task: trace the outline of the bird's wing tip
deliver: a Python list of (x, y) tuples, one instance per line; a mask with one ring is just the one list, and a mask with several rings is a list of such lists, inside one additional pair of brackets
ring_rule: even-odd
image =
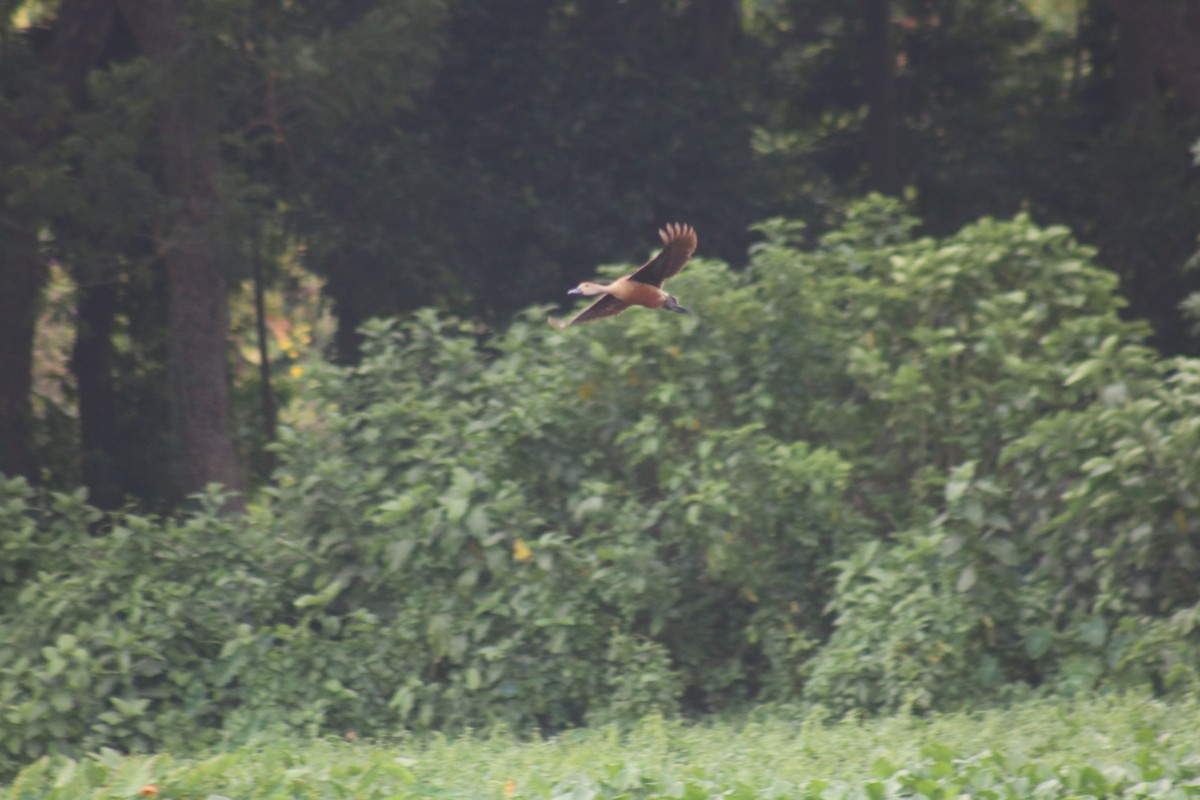
[(660, 237), (664, 245), (668, 244), (673, 240), (681, 238), (690, 235), (694, 235), (694, 230), (691, 225), (675, 222), (666, 224), (659, 232)]

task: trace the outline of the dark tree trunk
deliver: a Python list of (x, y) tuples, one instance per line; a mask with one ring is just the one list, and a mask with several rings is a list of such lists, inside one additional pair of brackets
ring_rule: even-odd
[(116, 475), (119, 435), (116, 425), (117, 407), (114, 383), (114, 351), (112, 341), (112, 329), (116, 311), (116, 286), (111, 283), (81, 289), (77, 309), (77, 331), (71, 359), (71, 369), (77, 383), (83, 479), (92, 505), (109, 510), (117, 508), (122, 501), (122, 492)]
[(1126, 123), (1149, 123), (1147, 112), (1156, 94), (1155, 67), (1144, 37), (1136, 35), (1130, 30), (1122, 26), (1116, 41), (1116, 71), (1117, 103), (1119, 116)]
[(740, 2), (736, 0), (696, 0), (694, 5), (696, 16), (696, 40), (695, 59), (699, 74), (710, 79), (724, 76), (730, 68), (734, 47), (740, 28)]
[(31, 404), (33, 349), (39, 294), (46, 275), (44, 265), (38, 257), (37, 240), (31, 229), (13, 226), (5, 209), (0, 209), (0, 239), (0, 282), (3, 286), (0, 296), (0, 473), (12, 476), (22, 476), (33, 482), (37, 482), (38, 474), (32, 439), (32, 409)]
[(1120, 35), (1133, 41), (1122, 44), (1122, 50), (1131, 49), (1141, 52), (1171, 86), (1181, 101), (1193, 110), (1200, 111), (1200, 2), (1189, 0), (1182, 14), (1178, 5), (1157, 0), (1110, 0), (1120, 26)]
[(899, 153), (898, 132), (899, 123), (896, 96), (896, 56), (891, 33), (891, 0), (862, 0), (863, 24), (863, 47), (865, 92), (868, 109), (865, 134), (869, 184), (871, 188), (886, 194), (899, 195), (903, 185)]
[(325, 291), (333, 302), (333, 310), (337, 320), (337, 326), (334, 337), (334, 356), (337, 363), (344, 365), (354, 365), (359, 362), (364, 339), (359, 327), (370, 318), (370, 311), (365, 307), (359, 287), (370, 285), (369, 271), (362, 266), (365, 259), (356, 258), (354, 252), (344, 254), (330, 272)]
[[(46, 221), (31, 218), (17, 209), (0, 206), (0, 372), (0, 472), (24, 476), (32, 481), (39, 478), (32, 439), (32, 408), (31, 404), (33, 351), (39, 293), (47, 275), (44, 261), (39, 252), (36, 230)], [(82, 96), (86, 75), (107, 32), (112, 9), (110, 0), (63, 0), (58, 6), (54, 29), (44, 54), (73, 101)], [(29, 137), (35, 141), (43, 140), (52, 123)], [(9, 194), (0, 187), (0, 198)]]
[[(200, 74), (201, 65), (186, 63), (191, 56), (184, 14), (189, 4), (183, 0), (132, 0), (121, 5), (138, 44), (167, 78), (168, 91), (160, 99), (161, 176), (167, 201), (173, 210), (162, 231), (163, 254), (168, 286), (168, 331), (173, 425), (176, 434), (179, 477), (186, 492), (198, 492), (211, 482), (240, 493), (243, 488), (234, 442), (227, 356), (229, 317), (226, 279), (212, 243), (219, 224), (219, 206), (216, 185), (219, 162), (216, 132), (205, 94), (211, 89)], [(230, 502), (232, 511), (245, 506), (240, 497)]]
[(168, 331), (174, 426), (178, 442), (184, 491), (195, 493), (214, 481), (236, 492), (242, 488), (234, 444), (227, 358), (229, 323), (226, 280), (208, 235), (216, 213), (215, 179), (215, 143), (198, 129), (200, 121), (187, 112), (185, 98), (172, 98), (163, 114), (162, 131), (164, 142), (164, 178), (168, 196), (178, 202), (180, 209), (171, 227), (165, 261), (168, 280)]
[[(86, 286), (78, 292), (76, 337), (70, 363), (77, 387), (82, 471), (90, 502), (104, 509), (114, 509), (121, 503), (121, 494), (115, 479), (116, 413), (111, 332), (116, 310), (115, 285), (87, 286), (86, 270), (73, 263), (75, 279)], [(74, 109), (85, 110), (89, 104), (87, 77), (91, 70), (105, 59), (115, 15), (115, 0), (62, 0), (58, 6), (50, 52), (54, 68)]]

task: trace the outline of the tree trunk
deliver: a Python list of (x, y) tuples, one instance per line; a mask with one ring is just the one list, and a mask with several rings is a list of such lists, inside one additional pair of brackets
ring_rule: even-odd
[[(31, 402), (34, 336), (36, 330), (38, 298), (47, 273), (38, 245), (37, 230), (46, 221), (33, 218), (23, 211), (0, 204), (0, 369), (0, 473), (23, 476), (32, 481), (39, 478), (32, 440), (32, 409)], [(111, 0), (61, 0), (47, 54), (71, 100), (80, 96), (87, 71), (102, 39), (106, 36), (111, 15)], [(25, 132), (26, 141), (44, 142), (48, 125), (33, 133)], [(9, 196), (4, 187), (0, 187), (0, 199)]]
[[(79, 288), (77, 304), (77, 328), (70, 366), (76, 382), (80, 428), (80, 445), (83, 479), (89, 493), (89, 501), (101, 508), (114, 509), (121, 503), (121, 494), (116, 482), (114, 456), (116, 439), (114, 423), (116, 412), (111, 331), (116, 312), (114, 285)], [(83, 111), (89, 107), (88, 74), (106, 59), (115, 13), (114, 0), (61, 0), (57, 8), (49, 53), (58, 81), (64, 88), (74, 110)], [(90, 278), (80, 264), (71, 263), (73, 275), (79, 284), (86, 285)], [(64, 130), (71, 124), (66, 120)]]
[(865, 93), (868, 109), (865, 134), (869, 184), (872, 189), (891, 195), (899, 195), (903, 185), (901, 174), (898, 138), (899, 123), (896, 96), (896, 57), (891, 34), (891, 0), (862, 0)]
[(32, 408), (31, 404), (33, 349), (39, 295), (46, 273), (38, 255), (36, 238), (30, 229), (17, 228), (6, 212), (0, 218), (0, 276), (3, 286), (0, 296), (0, 473), (12, 476), (22, 476), (35, 483), (38, 475), (32, 440)]
[(171, 227), (165, 261), (168, 280), (168, 333), (174, 424), (181, 463), (181, 478), (185, 492), (197, 492), (213, 481), (240, 493), (242, 486), (234, 444), (227, 358), (229, 323), (226, 280), (208, 236), (216, 211), (214, 179), (216, 168), (215, 142), (198, 129), (199, 120), (187, 112), (185, 98), (169, 98), (162, 125), (164, 144), (164, 177), (168, 195), (181, 207)]
[(1153, 122), (1146, 113), (1156, 95), (1155, 67), (1143, 37), (1133, 35), (1126, 29), (1120, 32), (1116, 45), (1116, 77), (1118, 115), (1128, 124)]
[(92, 504), (107, 510), (117, 509), (122, 501), (122, 491), (116, 478), (118, 439), (116, 424), (117, 408), (114, 384), (114, 353), (112, 341), (112, 328), (116, 312), (116, 287), (111, 283), (80, 289), (77, 310), (77, 331), (71, 359), (71, 369), (77, 385), (83, 479)]
[(1111, 0), (1123, 37), (1129, 36), (1134, 42), (1123, 47), (1137, 48), (1149, 59), (1174, 90), (1180, 100), (1193, 110), (1200, 111), (1200, 23), (1200, 4), (1193, 0), (1186, 5), (1186, 13), (1179, 13), (1176, 5), (1158, 0)]
[(708, 79), (722, 77), (729, 71), (735, 43), (740, 27), (740, 4), (738, 0), (696, 0), (694, 5), (696, 16), (696, 35), (695, 58), (699, 74)]
[[(162, 228), (163, 255), (168, 285), (168, 331), (173, 425), (176, 437), (179, 478), (186, 493), (198, 492), (213, 482), (240, 493), (243, 488), (234, 442), (227, 356), (229, 319), (226, 279), (212, 242), (220, 221), (216, 184), (219, 162), (215, 125), (206, 93), (212, 91), (201, 71), (204, 65), (192, 63), (184, 12), (189, 4), (183, 0), (132, 0), (121, 5), (141, 49), (164, 75), (167, 90), (160, 99), (161, 169), (162, 184), (171, 213)], [(244, 508), (244, 500), (235, 497), (228, 505), (231, 510)]]

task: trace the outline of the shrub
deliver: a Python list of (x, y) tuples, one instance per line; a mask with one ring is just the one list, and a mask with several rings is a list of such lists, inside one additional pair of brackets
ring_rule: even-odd
[[(280, 529), (322, 559), (309, 563), (313, 586), (337, 586), (323, 602), (319, 629), (340, 630), (357, 614), (372, 614), (374, 646), (389, 653), (381, 663), (405, 676), (385, 702), (343, 703), (341, 712), (386, 707), (406, 725), (480, 724), (496, 718), (514, 725), (560, 726), (633, 703), (630, 680), (617, 680), (614, 670), (631, 669), (660, 688), (652, 705), (661, 706), (664, 687), (687, 687), (702, 702), (719, 705), (755, 692), (771, 669), (791, 670), (791, 663), (764, 664), (757, 640), (818, 631), (830, 573), (821, 567), (838, 547), (837, 530), (853, 530), (855, 516), (841, 500), (848, 476), (845, 464), (829, 451), (776, 440), (758, 422), (729, 429), (709, 405), (711, 397), (679, 349), (638, 344), (671, 321), (631, 316), (631, 326), (647, 326), (640, 337), (602, 328), (597, 339), (567, 338), (537, 321), (517, 323), (481, 353), (470, 331), (423, 313), (406, 326), (368, 325), (363, 360), (357, 368), (321, 374), (310, 395), (313, 423), (284, 434), (279, 487), (272, 500)], [(725, 272), (714, 265), (700, 265), (699, 279)], [(306, 644), (295, 651), (302, 660), (320, 651)], [(605, 347), (616, 336), (632, 346)]]
[[(857, 317), (862, 342), (848, 345), (846, 370), (861, 405), (876, 416), (866, 427), (880, 437), (867, 449), (840, 449), (872, 492), (872, 506), (905, 532), (863, 558), (870, 568), (845, 562), (833, 607), (838, 613), (837, 631), (816, 657), (807, 696), (839, 706), (893, 709), (905, 704), (947, 707), (1004, 679), (1074, 691), (1108, 683), (1154, 681), (1186, 674), (1195, 645), (1165, 647), (1166, 615), (1189, 606), (1199, 564), (1191, 540), (1196, 470), (1197, 363), (1191, 360), (1166, 361), (1144, 346), (1145, 325), (1120, 321), (1114, 276), (1088, 265), (1091, 254), (1057, 228), (1037, 229), (1020, 217), (1006, 224), (983, 220), (946, 241), (895, 242), (890, 233), (872, 255), (860, 233), (846, 254), (845, 312), (832, 328), (850, 328)], [(922, 651), (921, 642), (948, 647), (945, 657)]]
[(556, 332), (536, 308), (499, 333), (428, 311), (365, 326), (362, 362), (352, 367), (314, 364), (280, 434), (276, 480), (247, 518), (220, 518), (217, 494), (180, 519), (99, 515), (78, 495), (35, 496), (20, 481), (0, 484), (0, 631), (0, 707), (15, 730), (2, 744), (13, 758), (104, 744), (133, 749), (247, 733), (272, 725), (360, 734), (485, 725), (549, 728), (679, 710), (721, 710), (755, 699), (817, 702), (839, 710), (944, 709), (1016, 682), (1075, 690), (1105, 684), (1179, 685), (1195, 674), (1194, 615), (1198, 362), (1161, 360), (1143, 344), (1145, 326), (1121, 321), (1114, 281), (1063, 228), (1040, 228), (1027, 219), (983, 220), (941, 240), (914, 236), (915, 224), (894, 201), (871, 197), (811, 251), (796, 245), (797, 225), (773, 220), (743, 273), (699, 259), (671, 283), (695, 317), (631, 310), (616, 320)]
[(23, 580), (6, 588), (0, 627), (0, 703), (6, 724), (0, 747), (8, 760), (24, 760), (49, 752), (76, 752), (105, 745), (141, 752), (169, 743), (195, 743), (213, 739), (233, 694), (218, 654), (235, 625), (261, 625), (276, 608), (275, 590), (263, 576), (270, 571), (270, 535), (218, 513), (223, 499), (216, 491), (204, 497), (201, 508), (177, 522), (128, 514), (113, 518), (98, 535), (90, 535), (100, 515), (85, 505), (81, 495), (52, 494), (41, 504), (23, 484), (11, 481), (2, 485), (5, 530), (22, 534), (5, 540), (6, 563), (19, 565)]

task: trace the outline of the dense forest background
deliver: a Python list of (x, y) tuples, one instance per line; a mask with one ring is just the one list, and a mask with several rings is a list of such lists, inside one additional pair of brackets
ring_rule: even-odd
[[(1196, 677), (1200, 507), (1197, 234), (1200, 230), (1200, 3), (1195, 0), (654, 0), (378, 1), (7, 0), (0, 16), (0, 474), (0, 708), (21, 733), (3, 738), (12, 759), (103, 743), (143, 749), (273, 725), (369, 731), (503, 722), (553, 727), (660, 710), (700, 713), (765, 700), (819, 702), (836, 711), (947, 707), (975, 696), (1144, 683), (1164, 692)], [(697, 317), (662, 319), (648, 312), (558, 334), (543, 319), (576, 281), (652, 253), (656, 228), (673, 220), (695, 225), (701, 245), (676, 292)]]
[[(345, 364), (357, 360), (361, 323), (431, 305), (471, 317), (492, 330), (529, 303), (551, 301), (598, 264), (644, 258), (660, 224), (683, 219), (702, 231), (702, 255), (744, 264), (752, 223), (776, 215), (804, 221), (812, 237), (834, 225), (847, 201), (872, 189), (907, 198), (929, 233), (946, 233), (975, 218), (1027, 210), (1040, 222), (1066, 224), (1121, 276), (1129, 316), (1149, 320), (1165, 354), (1194, 353), (1196, 340), (1178, 304), (1199, 282), (1184, 266), (1196, 248), (1200, 195), (1190, 153), (1200, 101), (1200, 43), (1195, 3), (1125, 0), (1010, 2), (864, 0), (860, 3), (693, 1), (573, 3), (531, 0), (508, 4), (439, 0), (397, 3), (217, 2), (193, 10), (184, 3), (71, 0), (8, 3), (3, 13), (3, 267), (0, 414), (0, 470), (55, 487), (86, 484), (93, 502), (110, 509), (132, 501), (165, 511), (212, 480), (240, 490), (266, 481), (272, 459), (264, 454), (301, 340), (324, 315), (322, 350)], [(35, 345), (39, 313), (63, 320), (52, 347)], [(56, 305), (44, 296), (55, 276), (70, 283)]]

